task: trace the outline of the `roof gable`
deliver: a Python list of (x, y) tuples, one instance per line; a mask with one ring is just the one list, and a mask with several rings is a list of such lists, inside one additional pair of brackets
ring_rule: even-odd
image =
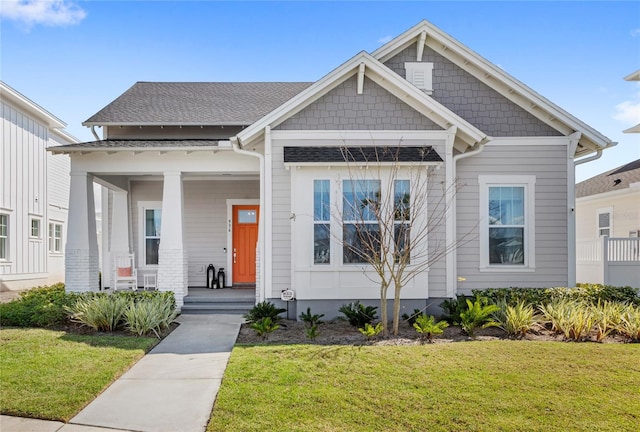
[(460, 147), (470, 147), (487, 138), (486, 134), (475, 127), (402, 78), (365, 52), (361, 52), (300, 93), (266, 116), (242, 131), (237, 136), (241, 142), (248, 143), (258, 138), (263, 133), (266, 126), (273, 128), (311, 104), (348, 79), (354, 76), (358, 76), (358, 92), (361, 92), (365, 77), (393, 94), (409, 106), (431, 120), (442, 128), (447, 129), (453, 126), (457, 126), (457, 136)]
[(549, 125), (566, 136), (570, 135), (577, 131), (582, 134), (574, 155), (578, 157), (613, 145), (611, 140), (551, 102), (453, 38), (425, 20), (405, 32), (373, 52), (372, 56), (384, 63), (412, 44), (417, 44), (416, 61), (421, 61), (426, 47), (443, 56), (479, 80), (495, 90), (543, 122)]

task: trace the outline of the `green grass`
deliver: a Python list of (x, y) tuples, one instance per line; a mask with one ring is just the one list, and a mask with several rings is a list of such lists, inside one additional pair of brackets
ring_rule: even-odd
[(237, 346), (233, 351), (207, 431), (423, 431), (637, 431), (640, 421), (640, 345), (514, 341), (475, 342), (398, 347), (390, 346)]
[(0, 410), (3, 414), (54, 420), (67, 421), (92, 400), (116, 378), (123, 373), (157, 342), (157, 338), (142, 338), (119, 336), (93, 336), (69, 334), (64, 332), (40, 329), (1, 329), (0, 334)]

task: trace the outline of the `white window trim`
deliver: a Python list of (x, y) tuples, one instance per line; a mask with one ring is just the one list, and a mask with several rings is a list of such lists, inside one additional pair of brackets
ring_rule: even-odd
[(599, 218), (601, 214), (609, 213), (609, 227), (608, 225), (609, 233), (609, 237), (613, 237), (613, 207), (606, 207), (597, 209), (596, 216), (596, 237), (599, 238), (604, 237), (600, 233), (601, 228), (599, 225)]
[(137, 266), (142, 269), (157, 269), (160, 264), (146, 264), (145, 217), (145, 210), (162, 210), (162, 201), (138, 201), (138, 207), (138, 253)]
[[(326, 166), (324, 170), (304, 168), (296, 168), (292, 169), (291, 185), (297, 187), (292, 187), (292, 219), (297, 225), (303, 222), (304, 228), (300, 225), (301, 233), (311, 246), (314, 242), (313, 199), (312, 193), (307, 201), (303, 200), (305, 204), (296, 202), (295, 195), (299, 187), (310, 188), (305, 190), (313, 190), (313, 180), (330, 180), (330, 201), (331, 205), (330, 228), (331, 232), (330, 241), (330, 250), (331, 258), (329, 264), (315, 264), (313, 246), (309, 247), (301, 264), (294, 264), (291, 271), (332, 272), (336, 271), (347, 272), (358, 272), (372, 268), (368, 263), (344, 263), (344, 246), (342, 240), (344, 220), (342, 220), (343, 208), (343, 180), (352, 180), (346, 168), (336, 169), (332, 168), (327, 172)], [(414, 207), (414, 190), (415, 186), (412, 177), (400, 173), (394, 179), (386, 172), (379, 177), (374, 176), (361, 178), (369, 180), (380, 180), (382, 191), (387, 187), (389, 182), (396, 180), (406, 180), (410, 182), (411, 209)], [(428, 247), (428, 239), (424, 239), (424, 244), (417, 246), (416, 253), (425, 254)], [(292, 241), (292, 256), (298, 256), (297, 241)], [(413, 232), (409, 242), (413, 242)], [(429, 268), (423, 271), (428, 272)], [(408, 268), (412, 268), (412, 263)]]
[[(63, 221), (55, 220), (49, 220), (49, 223), (47, 227), (48, 239), (48, 252), (53, 255), (62, 255), (64, 251), (64, 246), (63, 242), (64, 234), (65, 227)], [(55, 243), (55, 237), (52, 237), (50, 235), (49, 229), (51, 225), (54, 225), (54, 234), (55, 232), (55, 225), (59, 225), (61, 227), (60, 246), (60, 250), (56, 251), (51, 249), (51, 239), (53, 238)]]
[(1, 211), (0, 215), (5, 216), (6, 216), (6, 219), (7, 233), (5, 237), (5, 248), (6, 256), (4, 257), (0, 257), (0, 262), (7, 263), (11, 262), (10, 259), (10, 238), (11, 220), (9, 212)]
[[(42, 225), (43, 219), (41, 216), (37, 215), (30, 215), (29, 218), (28, 233), (28, 237), (30, 241), (42, 241), (43, 236), (42, 233)], [(38, 236), (33, 236), (33, 221), (38, 221)]]
[[(484, 272), (531, 272), (535, 270), (535, 187), (536, 179), (535, 175), (478, 175), (479, 189), (479, 227), (480, 237), (479, 241), (480, 247), (479, 256), (480, 260), (479, 271)], [(489, 226), (487, 222), (488, 196), (488, 190), (490, 186), (503, 187), (524, 187), (525, 223), (524, 230), (525, 252), (525, 261), (523, 265), (509, 265), (489, 264)]]

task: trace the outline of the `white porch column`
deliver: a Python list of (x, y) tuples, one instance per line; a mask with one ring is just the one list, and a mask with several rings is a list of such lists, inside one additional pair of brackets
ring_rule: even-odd
[(445, 248), (449, 251), (445, 256), (446, 278), (445, 276), (446, 297), (453, 298), (457, 290), (457, 239), (456, 228), (457, 224), (456, 217), (456, 205), (457, 201), (456, 194), (456, 182), (453, 157), (453, 147), (457, 131), (457, 126), (453, 126), (448, 129), (445, 145), (445, 183), (446, 187), (445, 194)]
[(65, 278), (66, 290), (75, 292), (98, 291), (99, 287), (99, 254), (97, 242), (95, 209), (93, 187), (93, 177), (86, 172), (71, 172), (68, 223), (67, 241), (65, 249)]
[[(114, 265), (112, 261), (117, 254), (130, 254), (131, 250), (129, 241), (130, 237), (129, 232), (129, 216), (128, 191), (112, 191), (112, 224), (110, 232), (110, 244), (109, 248), (110, 256), (109, 266), (107, 271), (110, 273), (114, 270)], [(136, 263), (136, 266), (140, 267), (140, 263)]]
[(161, 233), (159, 251), (159, 263), (157, 284), (160, 291), (170, 291), (174, 292), (177, 306), (180, 310), (183, 304), (183, 299), (188, 290), (188, 264), (187, 255), (184, 244), (184, 209), (182, 172), (164, 172), (164, 178), (162, 210)]

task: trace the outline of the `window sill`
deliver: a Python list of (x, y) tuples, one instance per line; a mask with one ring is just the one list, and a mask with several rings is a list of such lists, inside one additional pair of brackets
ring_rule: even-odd
[(479, 270), (481, 272), (507, 273), (521, 273), (534, 272), (536, 271), (535, 267), (505, 267), (501, 266), (499, 267), (490, 266), (488, 267), (480, 267)]

